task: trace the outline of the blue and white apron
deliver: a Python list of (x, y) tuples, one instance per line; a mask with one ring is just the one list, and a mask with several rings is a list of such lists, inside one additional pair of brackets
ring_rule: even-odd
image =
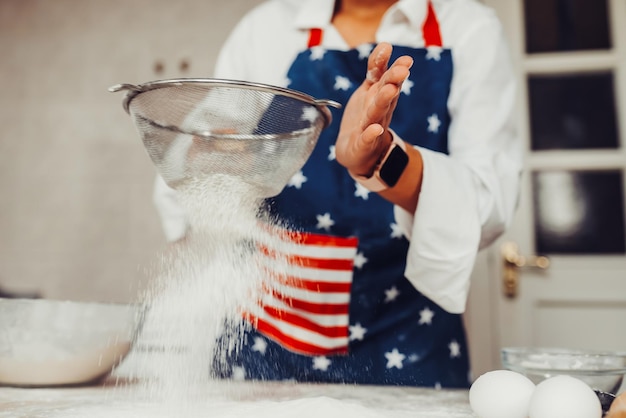
[[(272, 293), (270, 301), (261, 314), (254, 317), (255, 329), (246, 333), (243, 347), (231, 354), (227, 362), (216, 364), (216, 374), (223, 377), (235, 376), (258, 380), (289, 380), (312, 382), (405, 385), (440, 387), (469, 387), (469, 362), (462, 317), (445, 311), (416, 290), (404, 276), (409, 243), (397, 229), (391, 203), (358, 185), (334, 158), (334, 148), (342, 112), (333, 108), (333, 122), (321, 135), (311, 156), (300, 172), (294, 176), (283, 192), (268, 203), (273, 213), (300, 232), (294, 238), (301, 251), (293, 256), (299, 260), (290, 284)], [(407, 142), (444, 153), (448, 152), (447, 133), (450, 120), (447, 105), (453, 68), (451, 50), (443, 49), (438, 23), (432, 5), (428, 1), (428, 13), (423, 25), (425, 48), (394, 46), (392, 60), (404, 54), (415, 59), (409, 78), (403, 85), (391, 126), (394, 131)], [(363, 45), (349, 51), (327, 50), (321, 47), (322, 30), (312, 29), (308, 47), (298, 55), (288, 73), (289, 87), (319, 98), (331, 99), (344, 104), (364, 79), (367, 69), (367, 59), (374, 45)]]

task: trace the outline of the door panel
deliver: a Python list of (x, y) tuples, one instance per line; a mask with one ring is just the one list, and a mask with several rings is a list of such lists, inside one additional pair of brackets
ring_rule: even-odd
[[(499, 15), (509, 39), (520, 88), (518, 107), (519, 132), (526, 146), (526, 166), (523, 178), (519, 208), (514, 221), (506, 235), (480, 257), (474, 277), (467, 317), (474, 376), (501, 367), (499, 351), (502, 346), (542, 346), (626, 350), (626, 293), (626, 215), (624, 174), (626, 170), (626, 39), (626, 2), (619, 0), (483, 0)], [(536, 255), (548, 256), (550, 263), (546, 269), (529, 266), (517, 267), (517, 288), (511, 297), (504, 283), (505, 270), (501, 250), (505, 243), (514, 243), (522, 257), (529, 259)], [(489, 324), (490, 332), (480, 329)]]
[(608, 19), (608, 0), (602, 0), (589, 1), (585, 0), (525, 0), (523, 4), (524, 18), (524, 32), (526, 43), (525, 52), (530, 53), (550, 52), (578, 50), (610, 49), (611, 41)]
[(531, 151), (577, 149), (615, 149), (619, 147), (614, 91), (614, 73), (603, 69), (602, 71), (558, 75), (552, 74), (529, 74), (527, 78), (528, 101), (530, 124)]
[(622, 170), (609, 169), (602, 171), (591, 171), (539, 170), (530, 173), (533, 193), (534, 243), (535, 251), (542, 254), (579, 254), (583, 255), (600, 254), (625, 254), (625, 245), (623, 191)]
[[(532, 331), (532, 341), (536, 341), (545, 346), (563, 346), (593, 349), (598, 347), (597, 341), (601, 341), (603, 349), (619, 350), (623, 348), (623, 339), (618, 332), (606, 333), (606, 329), (618, 330), (624, 327), (623, 319), (626, 314), (626, 305), (625, 301), (589, 300), (541, 300), (537, 305), (533, 323), (538, 325)], [(577, 327), (562, 327), (569, 322), (577, 323)], [(581, 340), (580, 329), (585, 330), (584, 340)]]

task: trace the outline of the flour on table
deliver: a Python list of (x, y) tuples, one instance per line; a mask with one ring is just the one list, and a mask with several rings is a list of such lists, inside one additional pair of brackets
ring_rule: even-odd
[[(353, 385), (333, 385), (299, 384), (287, 382), (266, 382), (261, 385), (250, 382), (229, 382), (220, 387), (214, 386), (205, 388), (203, 399), (181, 408), (172, 403), (159, 403), (136, 391), (134, 386), (121, 386), (117, 388), (89, 388), (38, 390), (18, 390), (0, 391), (0, 417), (5, 418), (230, 418), (337, 418), (474, 418), (467, 400), (467, 390), (438, 390), (427, 388), (409, 387)], [(3, 395), (9, 403), (3, 403)]]

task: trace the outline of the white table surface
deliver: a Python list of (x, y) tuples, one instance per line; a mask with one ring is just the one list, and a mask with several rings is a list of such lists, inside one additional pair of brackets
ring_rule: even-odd
[(168, 401), (149, 400), (127, 386), (122, 388), (97, 386), (76, 388), (36, 389), (0, 388), (0, 418), (81, 417), (89, 418), (124, 417), (168, 418), (189, 417), (207, 418), (216, 417), (284, 417), (303, 418), (307, 417), (326, 418), (334, 417), (351, 418), (399, 417), (448, 418), (466, 418), (473, 417), (466, 400), (466, 391), (451, 391), (409, 388), (329, 386), (325, 385), (307, 386), (289, 384), (267, 385), (251, 390), (245, 387), (242, 391), (243, 395), (210, 393), (204, 402), (194, 401), (190, 403), (183, 401), (179, 404)]
[(0, 418), (240, 418), (336, 418), (470, 418), (474, 417), (469, 405), (467, 390), (438, 390), (429, 388), (311, 384), (298, 384), (290, 382), (263, 382), (211, 381), (197, 387), (155, 385), (144, 379), (132, 378), (137, 372), (132, 359), (127, 359), (107, 380), (96, 384), (76, 387), (34, 388), (0, 387)]
[(467, 399), (467, 391), (441, 390), (418, 388), (337, 385), (306, 385), (290, 383), (271, 383), (255, 384), (248, 382), (222, 382), (202, 390), (203, 394), (197, 398), (176, 400), (149, 393), (141, 382), (118, 381), (108, 380), (105, 384), (68, 388), (0, 388), (0, 418), (83, 418), (201, 418), (250, 417), (329, 418), (333, 417), (350, 418), (406, 417), (419, 418), (473, 418)]

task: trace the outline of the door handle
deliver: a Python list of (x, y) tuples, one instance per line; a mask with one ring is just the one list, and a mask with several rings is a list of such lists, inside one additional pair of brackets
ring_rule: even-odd
[(526, 267), (539, 268), (545, 270), (550, 266), (550, 261), (548, 257), (542, 256), (525, 256), (521, 255), (517, 244), (513, 242), (505, 242), (501, 248), (501, 253), (503, 261), (503, 287), (504, 293), (507, 298), (516, 298), (519, 284), (519, 268)]

